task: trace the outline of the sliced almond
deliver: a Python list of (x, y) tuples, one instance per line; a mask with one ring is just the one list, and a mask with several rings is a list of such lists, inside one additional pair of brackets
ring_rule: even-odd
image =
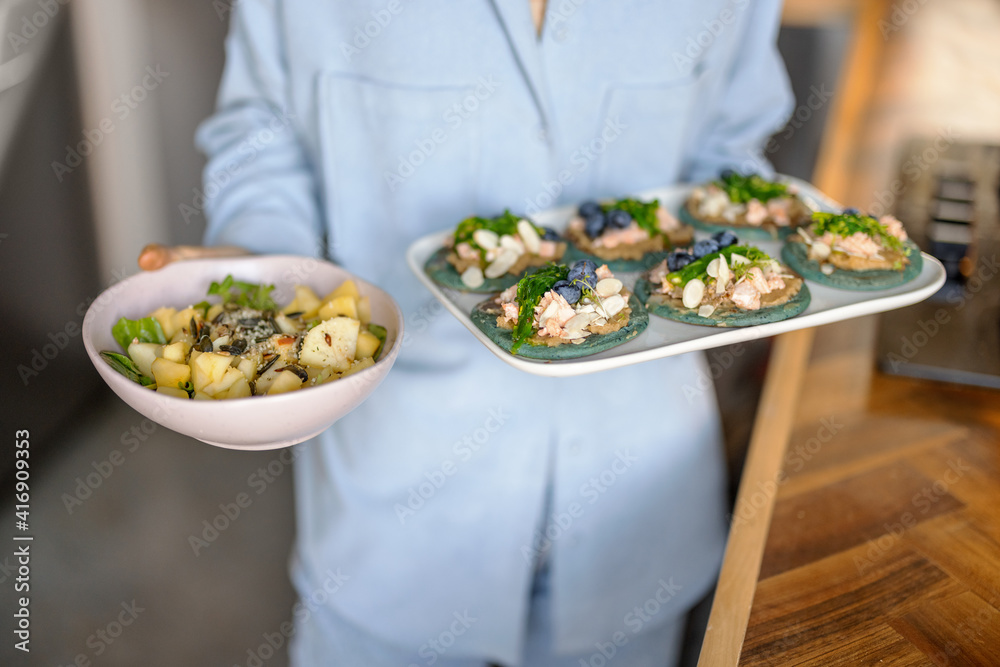
[(475, 243), (485, 250), (490, 250), (497, 247), (499, 243), (499, 236), (494, 232), (487, 229), (478, 229), (473, 234), (473, 239)]
[(707, 266), (706, 271), (709, 276), (714, 278), (718, 277), (719, 262), (719, 258), (714, 258), (716, 259), (711, 260)]
[(541, 240), (534, 227), (529, 221), (523, 219), (518, 222), (517, 227), (518, 233), (525, 247), (529, 253), (538, 254), (540, 248)]
[(485, 277), (491, 279), (498, 278), (506, 273), (517, 261), (520, 254), (510, 249), (504, 249), (499, 255), (486, 269), (484, 273)]
[(608, 318), (612, 318), (624, 309), (626, 303), (624, 298), (618, 293), (603, 300), (602, 306)]
[(480, 287), (484, 284), (485, 280), (483, 272), (478, 266), (473, 265), (468, 268), (462, 273), (461, 278), (464, 285), (472, 289), (476, 289)]
[(733, 253), (730, 257), (730, 263), (733, 267), (742, 265), (750, 263), (750, 260), (746, 257), (742, 255), (737, 253)]
[(688, 308), (695, 308), (700, 304), (705, 292), (705, 283), (699, 279), (695, 278), (687, 283), (684, 288), (682, 298), (683, 305)]
[(699, 317), (709, 317), (715, 312), (716, 306), (710, 304), (706, 304), (699, 307), (698, 312)]
[(595, 290), (600, 297), (608, 297), (619, 294), (623, 286), (620, 280), (613, 278), (605, 278), (597, 283)]
[(728, 284), (732, 277), (732, 273), (728, 265), (724, 256), (720, 256), (719, 261), (720, 259), (717, 281), (716, 279), (715, 291), (716, 295), (724, 293)]

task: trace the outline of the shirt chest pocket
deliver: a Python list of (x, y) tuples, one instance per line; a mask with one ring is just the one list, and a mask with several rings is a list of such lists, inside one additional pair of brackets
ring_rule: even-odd
[(475, 85), (414, 86), (331, 72), (322, 79), (320, 97), (321, 160), (335, 254), (357, 247), (385, 246), (387, 238), (405, 242), (442, 227), (469, 214), (474, 207), (478, 174), (483, 109), (477, 108)]
[(681, 171), (691, 122), (697, 112), (696, 103), (702, 74), (700, 70), (679, 79), (658, 83), (613, 85), (606, 92), (602, 104), (601, 125), (595, 132), (597, 149), (604, 147), (596, 159), (594, 191), (604, 194), (617, 194), (659, 186), (677, 181)]

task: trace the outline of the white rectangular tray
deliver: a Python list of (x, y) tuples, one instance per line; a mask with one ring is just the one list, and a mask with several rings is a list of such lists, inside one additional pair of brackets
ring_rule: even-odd
[[(527, 359), (512, 355), (498, 346), (473, 324), (469, 316), (474, 307), (490, 295), (467, 294), (439, 286), (426, 274), (423, 267), (430, 256), (441, 247), (446, 237), (453, 233), (453, 227), (420, 238), (407, 249), (407, 262), (411, 269), (432, 294), (496, 356), (512, 366), (526, 372), (542, 376), (563, 377), (587, 374), (699, 350), (704, 350), (900, 308), (922, 301), (936, 292), (945, 282), (945, 270), (939, 261), (924, 253), (922, 271), (916, 279), (900, 287), (870, 292), (844, 291), (810, 282), (811, 304), (801, 315), (783, 321), (742, 328), (714, 328), (671, 321), (651, 314), (648, 328), (629, 342), (597, 354), (573, 360), (549, 361)], [(638, 193), (638, 197), (644, 200), (656, 198), (671, 212), (676, 213), (693, 186), (677, 185)], [(561, 231), (575, 213), (575, 206), (569, 206), (542, 212), (531, 217), (535, 222)], [(794, 179), (786, 179), (799, 185), (800, 192), (822, 210), (840, 211), (837, 204), (808, 184)], [(750, 242), (774, 257), (780, 257), (781, 241)], [(619, 273), (615, 274), (631, 290), (639, 273)], [(697, 238), (708, 237), (704, 232), (696, 231)]]

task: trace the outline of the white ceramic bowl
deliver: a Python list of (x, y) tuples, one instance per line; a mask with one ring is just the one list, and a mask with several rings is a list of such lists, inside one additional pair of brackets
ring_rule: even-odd
[[(362, 403), (384, 379), (399, 353), (404, 320), (396, 303), (386, 292), (325, 261), (297, 256), (259, 256), (242, 258), (179, 261), (158, 271), (139, 273), (107, 289), (91, 305), (83, 321), (82, 334), (88, 355), (103, 379), (120, 398), (143, 415), (165, 427), (213, 445), (231, 449), (264, 450), (294, 445), (315, 436)], [(143, 318), (161, 305), (180, 308), (205, 300), (210, 282), (223, 280), (228, 273), (238, 280), (276, 285), (272, 295), (280, 305), (291, 302), (294, 284), (310, 285), (321, 296), (348, 279), (354, 280), (362, 295), (371, 299), (372, 322), (387, 328), (387, 340), (376, 365), (340, 380), (280, 395), (209, 401), (195, 401), (162, 395), (136, 384), (114, 370), (98, 355), (101, 350), (121, 351), (110, 330), (120, 317)]]

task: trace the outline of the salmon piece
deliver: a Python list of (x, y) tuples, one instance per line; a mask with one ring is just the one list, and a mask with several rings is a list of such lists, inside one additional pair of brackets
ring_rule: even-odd
[(480, 257), (480, 253), (472, 248), (470, 244), (466, 242), (462, 242), (457, 245), (455, 249), (459, 257), (464, 260), (479, 262)]
[(841, 238), (835, 242), (834, 247), (848, 254), (869, 258), (879, 257), (879, 252), (881, 248), (877, 242), (862, 232), (856, 232), (849, 237)]
[(680, 229), (681, 225), (678, 219), (674, 216), (665, 208), (661, 206), (656, 209), (657, 226), (660, 231), (666, 233), (672, 231), (676, 231)]
[(908, 236), (902, 224), (898, 219), (891, 215), (884, 215), (879, 218), (879, 223), (885, 226), (890, 234), (901, 241), (906, 241)]
[(732, 301), (738, 306), (746, 310), (756, 310), (761, 307), (760, 294), (751, 282), (742, 281), (734, 287), (731, 297)]
[(751, 199), (747, 204), (745, 218), (748, 224), (752, 226), (761, 226), (768, 217), (768, 209), (759, 201), (755, 199)]

